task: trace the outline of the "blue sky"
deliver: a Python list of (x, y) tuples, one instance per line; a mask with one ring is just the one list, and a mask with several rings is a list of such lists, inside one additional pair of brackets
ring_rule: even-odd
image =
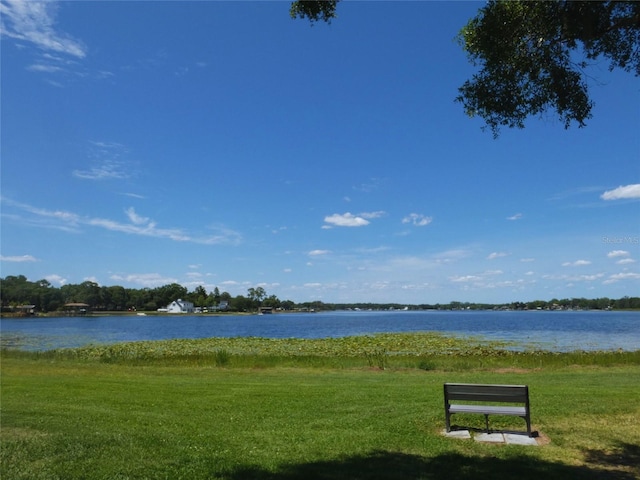
[(636, 76), (609, 71), (604, 60), (591, 67), (590, 89), (596, 106), (587, 127), (565, 130), (552, 114), (528, 121), (525, 130), (503, 130), (497, 141), (454, 102), (458, 87), (474, 72), (454, 36), (482, 4), (475, 2), (343, 2), (331, 26), (290, 20), (287, 2), (22, 2), (2, 0), (1, 276), (22, 274), (33, 281), (45, 278), (56, 286), (86, 281), (144, 289), (177, 282), (192, 290), (198, 285), (239, 295), (258, 285), (282, 299), (297, 301), (431, 303), (457, 301), (502, 302), (553, 298), (637, 296), (640, 292), (640, 89)]

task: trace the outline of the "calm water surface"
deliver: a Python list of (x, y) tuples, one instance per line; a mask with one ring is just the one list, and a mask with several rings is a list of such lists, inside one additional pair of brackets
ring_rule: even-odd
[(288, 314), (233, 316), (182, 315), (178, 316), (130, 316), (0, 319), (1, 345), (33, 350), (42, 350), (65, 347), (76, 347), (91, 344), (181, 338), (235, 337), (297, 338), (321, 338), (397, 332), (435, 331), (450, 335), (517, 342), (525, 348), (541, 348), (554, 351), (589, 350), (640, 350), (640, 312), (603, 312), (599, 311), (571, 312), (532, 311), (517, 312), (469, 311), (464, 312), (412, 311), (389, 312), (333, 312), (309, 314)]

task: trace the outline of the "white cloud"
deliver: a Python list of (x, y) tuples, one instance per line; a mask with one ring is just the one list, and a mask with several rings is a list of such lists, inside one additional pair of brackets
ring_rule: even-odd
[[(344, 227), (360, 227), (368, 225), (370, 222), (362, 216), (357, 216), (348, 212), (344, 214), (335, 214), (325, 217), (324, 221), (331, 226)], [(329, 226), (325, 225), (325, 227), (330, 228)]]
[(147, 224), (149, 222), (149, 218), (143, 217), (137, 215), (133, 207), (131, 207), (125, 210), (125, 211), (130, 220), (135, 224), (139, 225), (143, 224)]
[(422, 214), (412, 213), (407, 216), (403, 218), (402, 223), (405, 224), (411, 223), (415, 226), (425, 226), (431, 223), (433, 219), (432, 217), (428, 217)]
[(378, 178), (371, 178), (368, 183), (363, 183), (359, 185), (353, 187), (354, 190), (366, 193), (370, 193), (378, 189), (382, 184), (382, 180)]
[(372, 219), (379, 218), (387, 214), (383, 211), (376, 211), (374, 212), (364, 212), (359, 214), (359, 216), (360, 216), (367, 219)]
[(121, 179), (125, 179), (130, 177), (129, 173), (125, 171), (122, 164), (118, 162), (106, 161), (100, 165), (94, 166), (87, 170), (74, 170), (72, 173), (74, 177), (87, 180), (100, 180)]
[(509, 256), (511, 254), (504, 252), (492, 252), (487, 258), (487, 259), (492, 260), (503, 257)]
[(492, 275), (500, 275), (504, 273), (503, 271), (499, 270), (488, 270), (484, 272), (483, 275), (487, 276)]
[(640, 184), (630, 184), (632, 185), (621, 186), (615, 189), (604, 192), (600, 197), (604, 200), (608, 200), (629, 199), (640, 198)]
[(562, 263), (562, 266), (567, 267), (576, 267), (590, 265), (592, 261), (584, 260), (578, 260), (574, 262), (566, 262)]
[[(155, 222), (148, 218), (138, 215), (132, 207), (125, 211), (131, 223), (124, 223), (110, 219), (81, 216), (72, 212), (47, 210), (16, 202), (3, 198), (3, 203), (16, 207), (33, 215), (35, 220), (29, 219), (22, 222), (36, 226), (42, 226), (77, 232), (81, 226), (90, 226), (123, 233), (158, 238), (164, 238), (176, 241), (208, 245), (227, 244), (236, 244), (240, 242), (241, 236), (238, 232), (219, 226), (210, 227), (210, 229), (215, 230), (215, 234), (195, 236), (177, 228), (159, 228)], [(43, 218), (47, 223), (41, 222)]]
[[(1, 197), (3, 204), (9, 207), (15, 207), (31, 215), (28, 219), (15, 215), (15, 219), (27, 225), (39, 227), (52, 228), (70, 232), (78, 232), (77, 228), (80, 221), (80, 217), (73, 213), (65, 211), (55, 210), (49, 210), (40, 208), (14, 201), (5, 197)], [(3, 215), (6, 216), (6, 208), (3, 208)]]
[(624, 258), (626, 259), (622, 259), (616, 262), (616, 264), (621, 265), (637, 263), (635, 262), (637, 261), (631, 258)]
[(583, 281), (589, 282), (594, 281), (603, 277), (604, 275), (602, 272), (597, 274), (587, 275), (543, 275), (542, 278), (549, 280), (558, 280), (574, 282), (585, 282)]
[(471, 255), (471, 251), (464, 249), (452, 249), (437, 254), (433, 256), (434, 260), (436, 264), (445, 264), (458, 261), (468, 257)]
[(62, 71), (63, 69), (62, 67), (54, 65), (48, 64), (34, 64), (27, 67), (27, 70), (35, 72), (56, 73)]
[(512, 216), (508, 217), (507, 216), (507, 220), (513, 221), (521, 219), (524, 216), (520, 213), (518, 213)]
[(131, 173), (129, 169), (122, 159), (128, 152), (126, 147), (118, 143), (97, 141), (99, 142), (90, 142), (88, 156), (94, 164), (86, 170), (77, 169), (72, 172), (73, 177), (88, 180), (112, 180), (131, 178)]
[(603, 282), (603, 284), (610, 284), (626, 280), (640, 280), (640, 273), (626, 272), (628, 273), (622, 273), (610, 275), (608, 279)]
[(631, 254), (627, 251), (621, 250), (616, 250), (609, 252), (607, 255), (607, 257), (611, 258), (622, 257), (626, 257), (630, 255)]
[(476, 282), (482, 280), (482, 276), (472, 275), (466, 275), (464, 276), (453, 276), (449, 278), (450, 281), (458, 283)]
[(163, 276), (158, 273), (148, 273), (144, 274), (134, 274), (124, 275), (124, 276), (115, 274), (110, 277), (113, 280), (121, 282), (123, 281), (128, 283), (140, 285), (144, 287), (152, 288), (174, 283), (178, 283), (178, 279)]
[(536, 260), (533, 258), (523, 258), (519, 260), (522, 262), (533, 262)]
[(140, 199), (145, 199), (146, 197), (142, 195), (134, 193), (130, 193), (124, 192), (126, 193), (121, 193), (121, 195), (126, 196), (133, 198)]
[(320, 256), (325, 255), (331, 253), (329, 250), (324, 250), (316, 249), (318, 250), (313, 250), (308, 253), (309, 256)]
[(453, 276), (448, 278), (450, 281), (456, 283), (473, 283), (480, 284), (480, 282), (484, 282), (488, 277), (492, 277), (498, 275), (502, 275), (504, 272), (500, 270), (488, 270), (484, 272), (476, 275)]
[(36, 258), (31, 255), (13, 256), (4, 256), (0, 255), (0, 261), (9, 262), (21, 263), (26, 262), (36, 262), (37, 260)]
[(107, 219), (95, 218), (87, 219), (86, 224), (92, 226), (100, 227), (107, 230), (120, 232), (130, 234), (160, 238), (167, 238), (176, 241), (186, 242), (195, 241), (194, 239), (179, 229), (167, 229), (157, 228), (155, 223), (151, 222), (146, 219), (149, 223), (141, 224), (127, 224)]
[(67, 281), (67, 279), (66, 279), (61, 276), (56, 274), (52, 274), (52, 275), (45, 276), (45, 279), (51, 283), (56, 283), (60, 285), (64, 285)]
[(55, 17), (57, 6), (55, 2), (45, 1), (3, 0), (2, 5), (1, 31), (4, 36), (31, 43), (45, 52), (55, 52), (83, 59), (86, 55), (86, 48), (82, 43), (63, 32), (57, 31), (55, 27)]

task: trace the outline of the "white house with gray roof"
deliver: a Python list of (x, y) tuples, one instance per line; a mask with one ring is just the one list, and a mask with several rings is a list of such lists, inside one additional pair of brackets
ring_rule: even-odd
[(192, 302), (181, 300), (183, 299), (179, 299), (172, 302), (166, 308), (157, 310), (170, 313), (194, 313), (195, 310), (194, 305)]

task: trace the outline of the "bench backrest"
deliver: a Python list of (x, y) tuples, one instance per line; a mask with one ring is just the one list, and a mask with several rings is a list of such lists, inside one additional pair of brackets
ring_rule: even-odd
[(524, 403), (528, 405), (529, 401), (528, 390), (528, 386), (524, 385), (504, 385), (444, 383), (444, 391), (445, 401), (453, 400), (497, 402)]

